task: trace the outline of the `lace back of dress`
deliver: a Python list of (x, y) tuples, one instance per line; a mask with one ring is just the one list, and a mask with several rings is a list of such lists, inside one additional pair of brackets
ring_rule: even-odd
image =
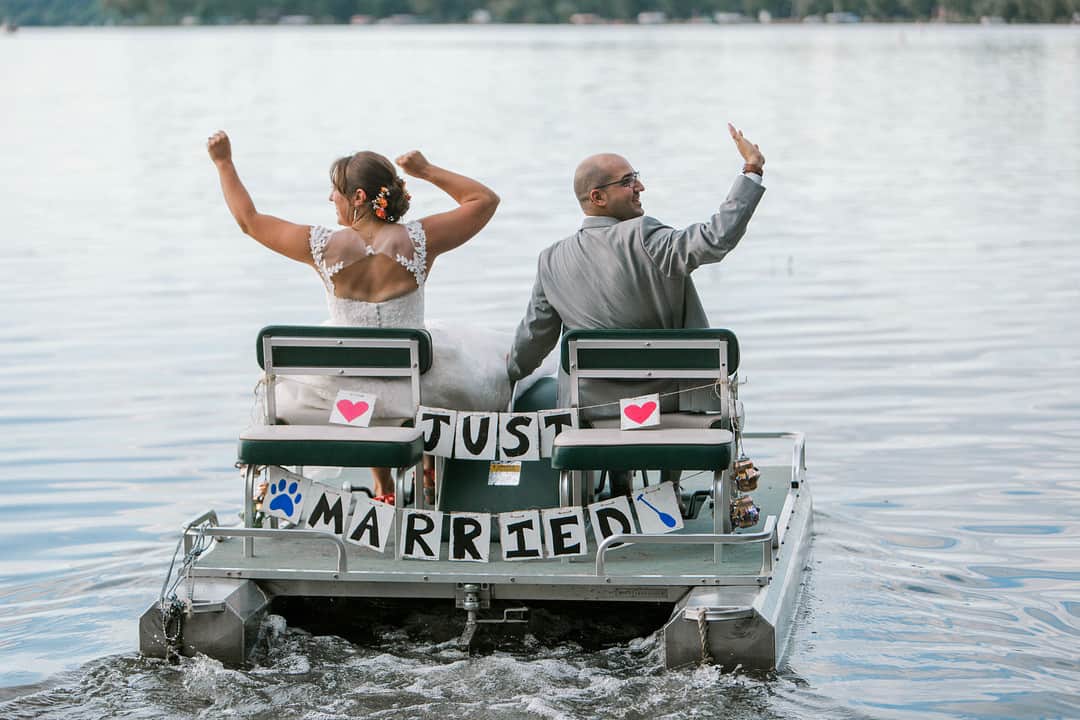
[(309, 239), (310, 247), (315, 266), (329, 293), (334, 294), (334, 276), (343, 269), (369, 256), (379, 254), (392, 258), (413, 274), (418, 288), (422, 288), (426, 281), (426, 237), (422, 224), (418, 221), (413, 221), (405, 225), (406, 234), (404, 238), (398, 233), (387, 234), (376, 244), (365, 243), (354, 234), (347, 231), (333, 231), (321, 226), (312, 226)]

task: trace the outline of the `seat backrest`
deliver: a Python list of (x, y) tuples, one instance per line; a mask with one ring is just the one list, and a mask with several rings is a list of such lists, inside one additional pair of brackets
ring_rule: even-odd
[(341, 377), (359, 377), (406, 378), (410, 380), (413, 405), (420, 403), (420, 376), (430, 368), (432, 360), (431, 339), (427, 331), (415, 329), (317, 326), (267, 326), (259, 332), (256, 346), (258, 363), (264, 371), (267, 385), (267, 423), (276, 423), (274, 380), (278, 375), (323, 375)]
[(729, 416), (729, 377), (736, 372), (739, 362), (738, 340), (732, 331), (724, 329), (638, 329), (620, 330), (571, 330), (564, 335), (561, 348), (562, 369), (569, 375), (571, 406), (579, 406), (581, 380), (598, 379), (632, 381), (678, 380), (690, 385), (711, 381), (719, 385), (722, 416)]

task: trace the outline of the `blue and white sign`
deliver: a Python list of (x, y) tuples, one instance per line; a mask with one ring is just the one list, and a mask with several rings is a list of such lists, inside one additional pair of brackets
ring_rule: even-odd
[(267, 470), (268, 483), (266, 494), (262, 506), (265, 513), (269, 516), (284, 520), (295, 525), (300, 523), (305, 500), (313, 481), (278, 467), (272, 467)]
[(633, 494), (634, 508), (640, 524), (641, 532), (650, 534), (671, 532), (683, 528), (684, 524), (672, 483), (666, 482), (653, 487), (640, 490), (635, 490)]

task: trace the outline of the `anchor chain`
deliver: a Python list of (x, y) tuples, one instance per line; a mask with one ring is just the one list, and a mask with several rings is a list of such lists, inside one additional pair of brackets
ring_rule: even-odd
[[(181, 655), (182, 644), (183, 622), (186, 609), (184, 604), (174, 596), (168, 601), (162, 603), (160, 608), (162, 629), (165, 649), (165, 658), (170, 664), (175, 665), (179, 663)], [(170, 631), (170, 626), (175, 629)]]
[[(165, 647), (165, 658), (171, 664), (178, 664), (182, 653), (183, 619), (190, 614), (193, 602), (194, 587), (190, 577), (190, 571), (196, 560), (208, 549), (211, 538), (205, 536), (206, 522), (199, 526), (197, 534), (191, 548), (184, 556), (179, 568), (176, 567), (177, 556), (191, 526), (186, 527), (177, 543), (159, 598), (159, 608), (161, 616), (163, 643)], [(186, 600), (181, 600), (177, 593), (177, 588), (185, 579), (189, 580)]]

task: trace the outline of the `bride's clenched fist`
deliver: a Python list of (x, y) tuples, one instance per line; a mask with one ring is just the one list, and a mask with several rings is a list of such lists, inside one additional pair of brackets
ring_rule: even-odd
[(431, 164), (419, 150), (412, 150), (398, 157), (395, 162), (408, 175), (419, 178), (424, 176)]
[(229, 138), (224, 131), (217, 131), (208, 138), (207, 147), (211, 160), (216, 164), (231, 161), (231, 146)]

